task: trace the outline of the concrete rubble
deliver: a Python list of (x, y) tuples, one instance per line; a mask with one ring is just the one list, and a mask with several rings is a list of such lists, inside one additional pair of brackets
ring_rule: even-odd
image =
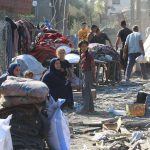
[[(116, 116), (113, 112), (108, 111), (112, 106), (116, 110), (120, 110), (124, 112), (126, 108), (126, 104), (134, 103), (136, 100), (137, 94), (140, 90), (150, 94), (150, 86), (149, 82), (139, 79), (134, 79), (129, 83), (122, 82), (113, 86), (102, 86), (98, 87), (97, 92), (97, 98), (95, 101), (95, 112), (90, 114), (83, 115), (79, 115), (74, 112), (66, 112), (69, 118), (71, 133), (71, 150), (111, 150), (150, 150), (150, 118), (144, 116), (142, 117), (133, 117), (125, 115), (121, 116)], [(78, 108), (81, 99), (78, 92), (78, 94), (74, 94), (75, 99), (78, 104)], [(104, 128), (105, 124), (107, 127)], [(118, 125), (118, 120), (120, 120)]]

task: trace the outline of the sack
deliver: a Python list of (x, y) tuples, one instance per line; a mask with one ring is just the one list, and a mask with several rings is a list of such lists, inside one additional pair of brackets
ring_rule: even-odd
[(147, 61), (145, 57), (146, 56), (141, 55), (137, 57), (136, 60), (137, 63), (147, 63)]
[(71, 86), (74, 87), (81, 87), (81, 82), (82, 82), (73, 72), (73, 76), (71, 80)]
[(45, 99), (32, 97), (19, 97), (13, 96), (15, 97), (5, 96), (1, 96), (0, 101), (1, 101), (1, 105), (4, 107), (11, 107), (20, 105), (29, 104), (34, 104), (41, 103), (45, 101)]
[(13, 150), (12, 140), (10, 132), (10, 126), (9, 126), (11, 118), (12, 118), (12, 115), (10, 115), (5, 119), (0, 119), (0, 150)]
[(44, 99), (48, 96), (49, 92), (49, 90), (47, 86), (43, 82), (39, 81), (37, 81), (29, 79), (16, 77), (7, 77), (7, 80), (4, 82), (2, 84), (0, 88), (0, 93), (4, 95), (5, 96), (27, 96), (39, 98)]
[(42, 78), (43, 72), (47, 69), (45, 68), (44, 68), (40, 62), (36, 60), (33, 56), (26, 54), (22, 54), (24, 55), (20, 55), (14, 58), (13, 57), (13, 61), (18, 63), (20, 65), (21, 71), (22, 76), (23, 74), (26, 70), (29, 70), (33, 72), (33, 79), (38, 80), (40, 80), (41, 76)]
[(50, 149), (57, 150), (70, 150), (70, 136), (69, 125), (66, 119), (66, 118), (60, 108), (61, 106), (61, 105), (66, 101), (62, 99), (58, 99), (58, 100), (56, 103), (52, 97), (51, 97), (49, 101), (48, 115), (49, 117), (50, 128), (48, 136), (48, 142)]

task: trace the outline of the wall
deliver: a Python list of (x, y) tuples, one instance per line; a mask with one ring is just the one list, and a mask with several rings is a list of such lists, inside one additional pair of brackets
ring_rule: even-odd
[(121, 13), (123, 11), (131, 9), (130, 8), (130, 0), (120, 0), (120, 4), (112, 4), (112, 0), (108, 0), (108, 6), (110, 9), (108, 11), (108, 15), (112, 14)]
[(30, 14), (32, 10), (32, 0), (0, 0), (0, 10), (4, 10), (10, 12), (21, 14)]

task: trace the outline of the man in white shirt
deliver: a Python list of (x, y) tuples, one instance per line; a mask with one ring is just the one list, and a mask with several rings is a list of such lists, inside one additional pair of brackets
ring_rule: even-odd
[[(125, 44), (125, 49), (128, 50), (128, 62), (126, 70), (125, 77), (126, 81), (129, 81), (133, 67), (136, 62), (136, 58), (142, 54), (145, 55), (143, 44), (143, 41), (141, 33), (140, 34), (138, 26), (134, 26), (133, 29), (133, 34), (132, 32), (129, 36), (128, 34)], [(143, 79), (147, 79), (147, 77), (145, 73), (145, 66), (144, 64), (140, 64), (141, 68), (141, 71)]]

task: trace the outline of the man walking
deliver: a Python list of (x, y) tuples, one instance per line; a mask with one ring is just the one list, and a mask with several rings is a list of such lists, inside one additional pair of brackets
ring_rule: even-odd
[(126, 22), (124, 19), (122, 22), (121, 20), (121, 25), (122, 29), (118, 32), (116, 43), (116, 50), (118, 50), (118, 47), (121, 42), (122, 42), (122, 49), (120, 51), (120, 62), (124, 71), (125, 74), (127, 63), (127, 58), (123, 58), (123, 51), (126, 39), (128, 35), (132, 33), (132, 29), (131, 31), (128, 27), (127, 29)]
[[(124, 57), (128, 54), (128, 60), (125, 76), (126, 81), (129, 81), (133, 67), (136, 62), (136, 58), (142, 54), (145, 55), (144, 50), (142, 36), (140, 32), (139, 33), (139, 29), (138, 26), (134, 26), (133, 29), (133, 33), (132, 33), (129, 35), (127, 37), (124, 48)], [(145, 70), (145, 66), (144, 64), (140, 64), (141, 68), (141, 71), (143, 79), (147, 79), (147, 77), (145, 73), (146, 73)], [(126, 53), (125, 51), (126, 49)]]

